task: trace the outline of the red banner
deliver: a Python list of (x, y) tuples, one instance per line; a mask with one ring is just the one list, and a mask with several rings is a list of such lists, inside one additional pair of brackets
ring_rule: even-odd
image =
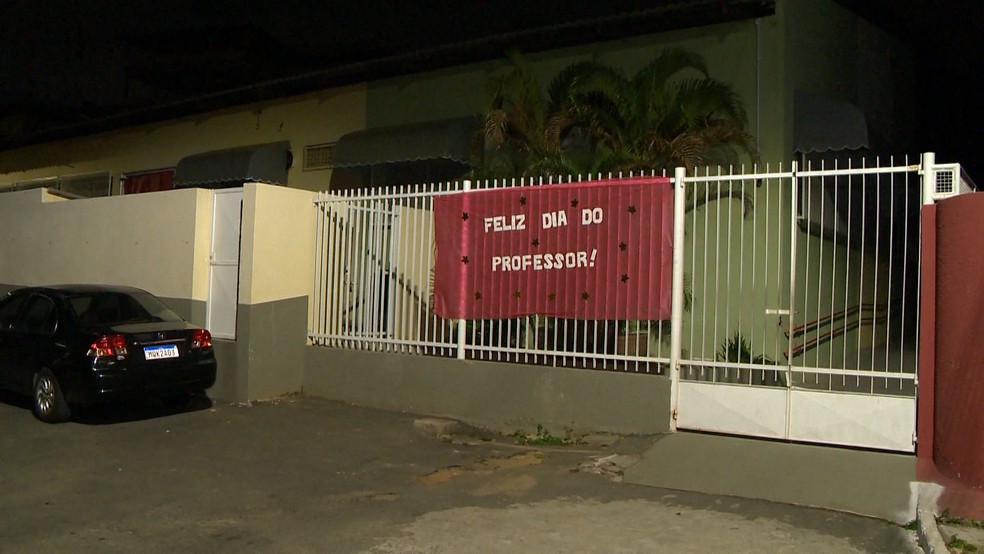
[(437, 197), (434, 206), (436, 243), (435, 312), (442, 317), (456, 319), (502, 319), (536, 314), (587, 320), (653, 320), (670, 318), (672, 246), (672, 189), (668, 178), (641, 178), (475, 191)]

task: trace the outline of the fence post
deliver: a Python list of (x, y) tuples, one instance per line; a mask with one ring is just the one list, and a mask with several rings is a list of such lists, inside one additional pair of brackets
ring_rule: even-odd
[(934, 203), (934, 196), (936, 188), (935, 169), (935, 153), (931, 152), (922, 153), (921, 167), (922, 187), (922, 205), (930, 205)]
[(916, 429), (914, 438), (917, 459), (933, 461), (935, 434), (935, 407), (936, 393), (935, 389), (936, 335), (936, 305), (937, 225), (934, 195), (936, 189), (935, 152), (924, 152), (921, 157), (920, 171), (922, 182), (922, 207), (920, 212), (919, 289), (918, 319), (919, 323), (916, 391), (917, 396)]
[[(463, 361), (466, 357), (466, 319), (459, 319), (457, 322), (457, 341), (456, 358)], [(466, 194), (471, 190), (471, 180), (462, 180), (462, 192)], [(459, 293), (464, 295), (464, 288), (462, 287)], [(467, 244), (467, 239), (462, 243)], [(465, 305), (462, 301), (459, 305)]]
[(686, 168), (678, 167), (674, 169), (673, 190), (673, 199), (672, 276), (670, 358), (671, 395), (670, 406), (670, 430), (675, 432), (678, 410), (680, 375), (680, 363), (682, 348), (682, 324), (684, 297), (684, 240), (686, 199), (685, 190), (685, 182)]

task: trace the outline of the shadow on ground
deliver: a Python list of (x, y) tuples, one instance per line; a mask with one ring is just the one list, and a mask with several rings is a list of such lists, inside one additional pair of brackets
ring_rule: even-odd
[[(171, 416), (179, 414), (208, 410), (213, 406), (212, 400), (206, 396), (193, 396), (180, 398), (154, 399), (113, 403), (73, 408), (71, 421), (86, 425), (109, 425)], [(30, 397), (0, 390), (0, 403), (26, 410), (25, 417), (32, 417), (32, 402)]]

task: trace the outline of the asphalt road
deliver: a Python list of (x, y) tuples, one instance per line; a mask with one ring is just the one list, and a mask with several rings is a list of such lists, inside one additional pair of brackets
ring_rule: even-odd
[(647, 437), (561, 448), (518, 447), (505, 437), (482, 441), (465, 435), (453, 443), (426, 438), (413, 430), (416, 415), (359, 408), (317, 398), (293, 397), (245, 406), (217, 402), (179, 411), (135, 406), (96, 410), (64, 425), (46, 425), (35, 420), (21, 399), (0, 395), (0, 552), (336, 552), (401, 553), (570, 552), (918, 552), (912, 533), (888, 523), (857, 516), (758, 501), (673, 491), (617, 482), (611, 473), (583, 471), (615, 452), (630, 454), (647, 445)]

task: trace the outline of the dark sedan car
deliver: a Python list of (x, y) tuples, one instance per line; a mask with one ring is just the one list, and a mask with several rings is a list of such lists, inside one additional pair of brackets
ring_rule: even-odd
[(129, 399), (150, 399), (200, 395), (215, 383), (216, 365), (210, 332), (186, 322), (150, 293), (136, 288), (87, 285), (64, 285), (18, 289), (0, 298), (0, 387), (32, 396), (35, 416), (48, 423), (68, 420), (73, 406)]

